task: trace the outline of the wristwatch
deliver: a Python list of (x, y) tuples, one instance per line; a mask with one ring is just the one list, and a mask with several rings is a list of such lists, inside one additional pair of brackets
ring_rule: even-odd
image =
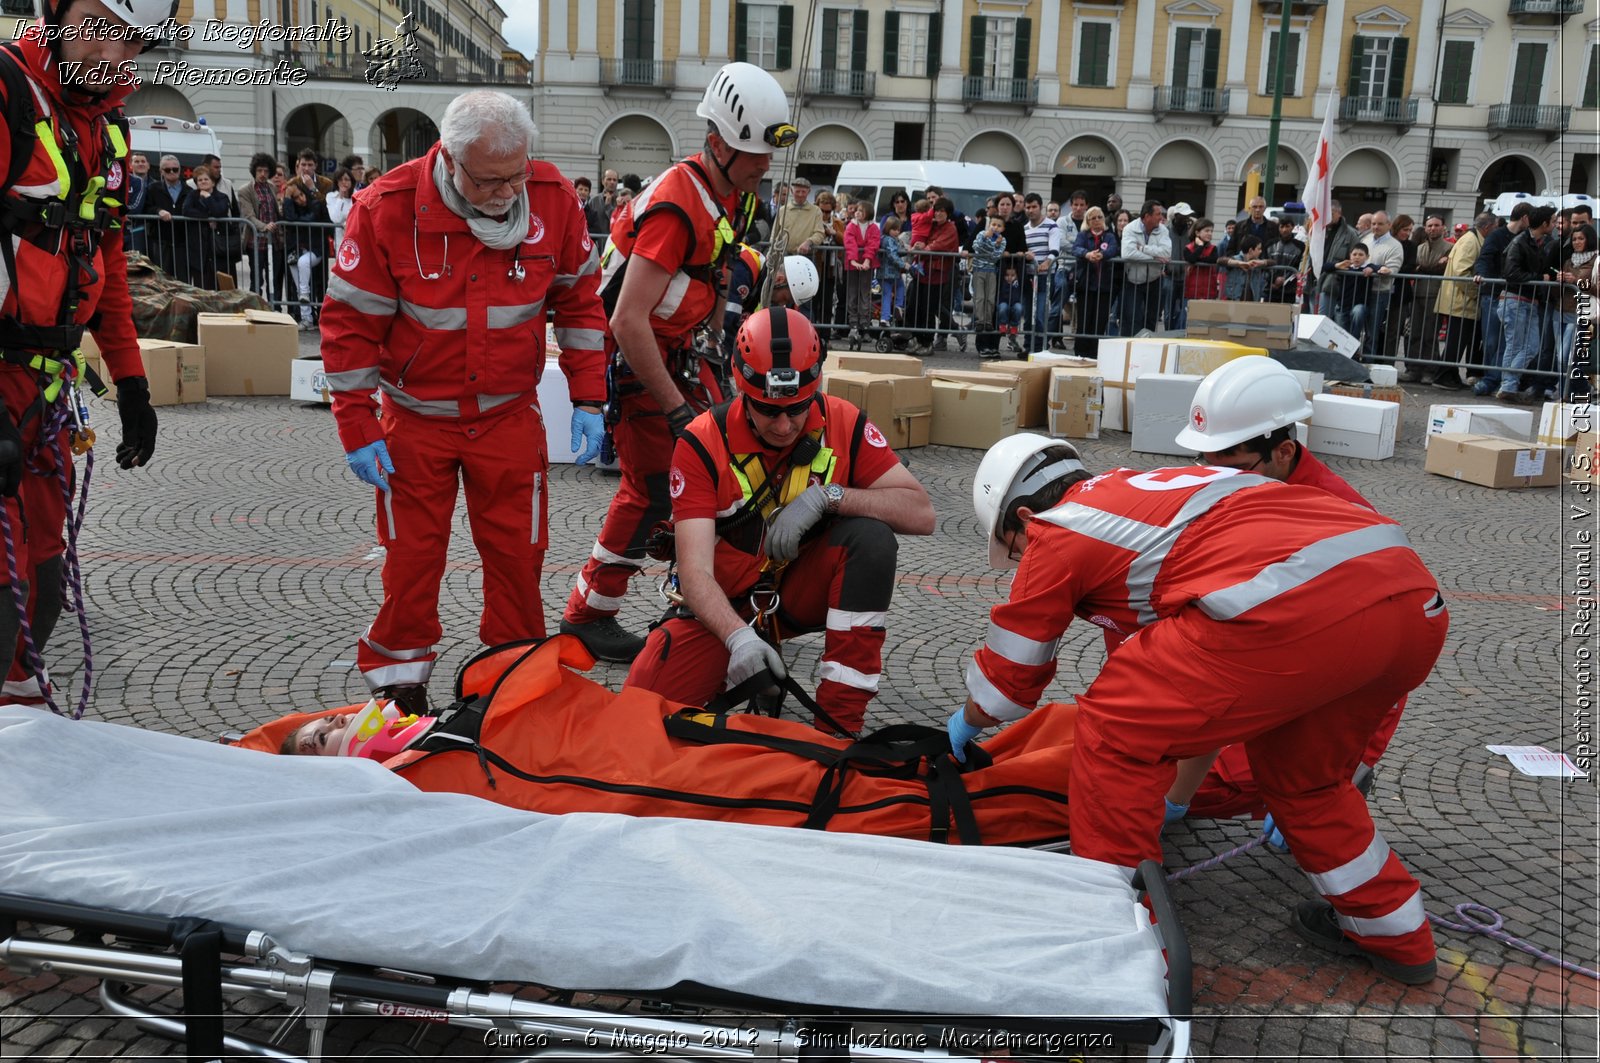
[(826, 502), (826, 512), (829, 516), (838, 514), (844, 495), (843, 487), (836, 483), (829, 483), (823, 487), (823, 492)]

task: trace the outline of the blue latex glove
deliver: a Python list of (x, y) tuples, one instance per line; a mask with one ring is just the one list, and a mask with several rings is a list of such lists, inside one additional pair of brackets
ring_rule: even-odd
[(947, 723), (947, 731), (950, 738), (953, 755), (959, 763), (966, 764), (965, 747), (982, 733), (983, 728), (972, 725), (965, 720), (965, 707), (956, 710)]
[(1175, 804), (1164, 797), (1165, 808), (1164, 825), (1175, 823), (1183, 819), (1187, 814), (1190, 806)]
[(1289, 849), (1280, 829), (1276, 826), (1273, 816), (1268, 812), (1263, 825), (1263, 833), (1268, 845), (1280, 852), (1287, 853)]
[(384, 440), (380, 440), (347, 453), (347, 462), (350, 468), (361, 481), (386, 492), (390, 490), (387, 477), (392, 476), (395, 470)]
[(572, 453), (578, 455), (574, 464), (581, 465), (587, 464), (599, 455), (605, 433), (604, 420), (602, 414), (574, 408), (571, 423), (571, 435), (570, 448)]

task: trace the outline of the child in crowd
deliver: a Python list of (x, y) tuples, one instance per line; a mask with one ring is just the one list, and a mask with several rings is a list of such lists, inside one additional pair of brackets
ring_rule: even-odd
[(1009, 341), (1013, 350), (1018, 350), (1018, 342), (1015, 338), (1019, 333), (1024, 311), (1022, 285), (1016, 268), (1008, 266), (998, 285), (996, 312), (996, 323), (999, 333), (1012, 337)]
[(1224, 269), (1224, 299), (1238, 301), (1261, 301), (1266, 289), (1270, 262), (1263, 258), (1264, 248), (1261, 239), (1253, 234), (1247, 234), (1238, 241), (1237, 251), (1231, 256), (1220, 258), (1220, 264)]
[(846, 326), (863, 337), (873, 317), (871, 305), (871, 278), (880, 265), (881, 229), (871, 218), (866, 201), (857, 201), (849, 208), (851, 219), (844, 229), (844, 266), (846, 297)]
[(987, 218), (987, 227), (974, 238), (971, 249), (971, 271), (973, 290), (973, 330), (977, 335), (977, 345), (981, 358), (998, 358), (998, 349), (988, 349), (984, 336), (994, 330), (999, 281), (998, 264), (1006, 248), (1005, 221), (997, 215)]
[(1212, 300), (1218, 298), (1221, 288), (1219, 264), (1220, 251), (1214, 239), (1215, 224), (1209, 218), (1198, 218), (1193, 222), (1190, 241), (1183, 248), (1183, 258), (1188, 265), (1184, 280), (1185, 305), (1182, 314), (1173, 324), (1174, 330), (1186, 327), (1187, 299)]
[(886, 216), (883, 222), (879, 243), (879, 276), (882, 301), (879, 325), (888, 325), (896, 320), (896, 312), (903, 309), (906, 291), (904, 275), (907, 269), (901, 234), (904, 224), (900, 218), (891, 214)]
[(1350, 249), (1350, 257), (1335, 264), (1338, 275), (1335, 286), (1335, 321), (1354, 337), (1361, 338), (1366, 318), (1373, 277), (1380, 272), (1389, 272), (1386, 268), (1380, 269), (1370, 263), (1368, 249), (1364, 244), (1357, 243)]

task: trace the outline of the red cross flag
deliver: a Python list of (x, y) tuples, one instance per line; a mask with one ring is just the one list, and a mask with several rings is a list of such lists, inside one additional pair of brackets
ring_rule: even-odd
[(1333, 135), (1334, 117), (1338, 107), (1338, 94), (1336, 89), (1330, 93), (1324, 121), (1313, 160), (1304, 196), (1307, 212), (1306, 224), (1311, 271), (1319, 274), (1324, 261), (1326, 236), (1332, 207), (1332, 176), (1331, 143)]

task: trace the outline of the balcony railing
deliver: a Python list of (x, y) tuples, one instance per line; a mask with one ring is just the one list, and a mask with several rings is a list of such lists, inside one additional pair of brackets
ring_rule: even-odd
[(962, 98), (968, 109), (975, 103), (994, 103), (1019, 105), (1031, 110), (1038, 102), (1039, 90), (1038, 79), (1028, 78), (1011, 78), (976, 76), (963, 76)]
[(1340, 101), (1340, 120), (1346, 123), (1362, 123), (1395, 125), (1408, 127), (1416, 123), (1419, 101), (1415, 98), (1405, 98), (1380, 96), (1368, 97), (1346, 97)]
[[(1325, 8), (1329, 0), (1292, 0), (1291, 8), (1299, 10)], [(1258, 0), (1259, 5), (1264, 9), (1282, 12), (1282, 0)]]
[(866, 101), (875, 95), (875, 72), (860, 70), (841, 70), (830, 68), (806, 68), (801, 73), (801, 91), (802, 95), (844, 97)]
[(1584, 0), (1510, 0), (1508, 14), (1514, 18), (1542, 16), (1556, 16), (1564, 19), (1579, 14), (1583, 11)]
[(669, 90), (674, 87), (675, 73), (675, 62), (637, 59), (601, 58), (600, 84), (607, 93), (619, 88), (647, 88)]
[(1554, 136), (1564, 133), (1568, 127), (1571, 111), (1571, 106), (1501, 104), (1490, 107), (1488, 128), (1494, 132), (1512, 132), (1521, 131), (1542, 133)]
[(1200, 87), (1163, 85), (1156, 88), (1152, 111), (1157, 117), (1169, 113), (1208, 115), (1217, 123), (1229, 110), (1230, 90)]

